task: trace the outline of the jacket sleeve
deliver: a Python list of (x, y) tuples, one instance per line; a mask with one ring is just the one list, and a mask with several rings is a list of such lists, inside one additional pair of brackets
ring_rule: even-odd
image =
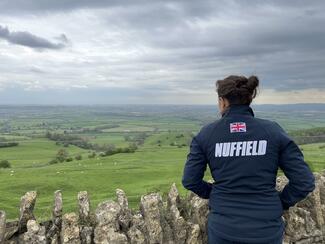
[(207, 165), (207, 159), (199, 143), (198, 136), (194, 136), (192, 140), (190, 147), (190, 151), (188, 154), (183, 173), (182, 181), (182, 185), (187, 189), (193, 192), (203, 199), (208, 199), (212, 188), (212, 183), (207, 182), (203, 180), (204, 175)]
[(277, 123), (277, 125), (280, 129), (280, 141), (279, 162), (279, 166), (289, 181), (287, 184), (279, 194), (284, 210), (288, 210), (290, 206), (294, 206), (298, 202), (302, 200), (311, 192), (315, 189), (315, 177), (307, 163), (304, 161), (304, 157), (301, 151), (297, 145)]

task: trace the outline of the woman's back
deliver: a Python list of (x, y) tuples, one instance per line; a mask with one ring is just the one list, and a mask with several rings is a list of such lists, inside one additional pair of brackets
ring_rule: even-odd
[[(203, 198), (209, 199), (210, 212), (208, 218), (209, 228), (219, 236), (228, 240), (252, 243), (261, 243), (271, 241), (282, 236), (285, 227), (281, 216), (284, 210), (301, 200), (315, 187), (314, 177), (308, 166), (304, 161), (300, 150), (277, 123), (271, 121), (255, 118), (252, 108), (247, 104), (230, 104), (218, 120), (203, 127), (197, 135), (193, 138), (184, 171), (182, 182), (185, 188), (191, 190)], [(278, 166), (282, 169), (290, 181), (281, 194), (275, 189)], [(202, 180), (207, 164), (215, 183), (208, 183)]]

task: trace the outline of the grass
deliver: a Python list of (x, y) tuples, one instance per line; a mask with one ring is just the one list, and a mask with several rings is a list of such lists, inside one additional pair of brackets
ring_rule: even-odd
[(325, 169), (325, 143), (315, 143), (311, 144), (308, 144), (300, 146), (300, 147), (303, 151), (303, 152), (305, 159), (313, 171), (318, 172), (324, 169)]
[(1, 193), (0, 209), (4, 209), (7, 213), (8, 217), (12, 219), (18, 217), (18, 207), (21, 196), (27, 191), (36, 190), (38, 194), (37, 202), (35, 210), (36, 216), (42, 220), (50, 216), (54, 190), (61, 189), (64, 197), (64, 212), (76, 211), (76, 198), (78, 191), (86, 190), (90, 193), (93, 207), (103, 200), (110, 198), (115, 198), (115, 189), (120, 188), (124, 190), (129, 197), (130, 207), (136, 208), (139, 202), (140, 196), (145, 193), (154, 191), (167, 192), (174, 181), (179, 188), (184, 193), (180, 182), (186, 149), (175, 149), (167, 147), (154, 150), (146, 148), (131, 154), (120, 154), (102, 158), (94, 159), (87, 159), (35, 168), (20, 168), (4, 169), (0, 170), (0, 189)]
[[(55, 144), (56, 143), (45, 138), (34, 138), (29, 140), (19, 141), (19, 145), (14, 147), (2, 148), (0, 150), (1, 154), (0, 155), (0, 159), (4, 159), (9, 160), (13, 168), (39, 167), (46, 164), (55, 157), (55, 155), (60, 148), (63, 148), (63, 146), (59, 146)], [(65, 148), (69, 153), (72, 157), (78, 154), (86, 155), (87, 151), (71, 145), (67, 148)]]
[[(115, 191), (117, 187), (126, 191), (131, 209), (137, 209), (141, 195), (151, 192), (160, 192), (165, 197), (174, 181), (182, 196), (189, 192), (181, 186), (181, 179), (184, 165), (189, 148), (188, 144), (193, 132), (197, 132), (204, 122), (213, 120), (217, 117), (208, 110), (201, 113), (202, 107), (189, 107), (186, 115), (180, 114), (176, 107), (172, 113), (169, 108), (162, 112), (154, 108), (150, 116), (141, 111), (135, 116), (131, 116), (132, 112), (126, 113), (99, 107), (95, 108), (71, 109), (60, 107), (46, 108), (15, 108), (16, 114), (9, 119), (0, 119), (0, 129), (9, 126), (10, 132), (1, 132), (0, 136), (12, 141), (19, 141), (19, 146), (0, 149), (0, 160), (5, 159), (10, 161), (12, 168), (6, 169), (0, 169), (0, 209), (5, 210), (9, 219), (16, 219), (18, 215), (20, 199), (27, 191), (35, 190), (38, 194), (35, 210), (36, 217), (40, 220), (48, 219), (51, 215), (53, 200), (53, 195), (56, 190), (61, 190), (63, 194), (64, 212), (76, 211), (78, 192), (85, 190), (89, 192), (91, 200), (91, 208), (95, 209), (97, 204), (107, 199), (115, 199)], [(59, 132), (83, 128), (94, 128), (118, 123), (119, 127), (103, 130), (99, 132), (80, 133), (76, 135), (87, 138), (91, 143), (106, 144), (112, 143), (118, 147), (123, 147), (129, 145), (124, 139), (125, 133), (141, 132), (145, 131), (150, 135), (142, 146), (134, 153), (117, 154), (107, 157), (88, 158), (89, 151), (71, 145), (66, 148), (71, 156), (79, 154), (83, 156), (82, 160), (49, 165), (48, 163), (63, 146), (56, 145), (54, 142), (42, 137), (47, 130)], [(325, 168), (325, 143), (301, 145), (306, 160), (314, 172)], [(276, 113), (270, 117), (281, 122), (287, 129), (308, 128), (319, 126), (322, 117), (316, 120), (310, 119), (306, 116), (300, 120)], [(212, 179), (208, 169), (205, 175), (205, 180)], [(281, 169), (277, 173), (282, 174)]]
[[(85, 190), (89, 192), (91, 197), (92, 208), (94, 209), (98, 203), (108, 199), (115, 199), (115, 189), (120, 188), (124, 190), (128, 196), (129, 202), (131, 208), (137, 209), (141, 195), (150, 192), (157, 191), (165, 196), (174, 181), (183, 196), (188, 192), (182, 187), (181, 182), (182, 171), (188, 151), (188, 147), (178, 148), (174, 146), (169, 146), (170, 141), (174, 139), (178, 133), (163, 133), (149, 137), (144, 145), (136, 153), (122, 154), (118, 154), (108, 157), (90, 159), (86, 158), (80, 161), (75, 161), (52, 165), (46, 165), (38, 167), (22, 167), (24, 160), (22, 159), (14, 161), (13, 169), (0, 169), (0, 189), (1, 193), (0, 209), (4, 209), (7, 213), (9, 219), (17, 218), (20, 198), (26, 191), (36, 190), (38, 193), (37, 203), (35, 209), (36, 216), (40, 219), (45, 219), (50, 217), (53, 200), (53, 194), (55, 190), (61, 190), (63, 194), (64, 206), (64, 212), (76, 211), (78, 191)], [(23, 165), (30, 165), (30, 161), (33, 155), (38, 155), (39, 158), (45, 158), (52, 154), (57, 148), (53, 143), (44, 139), (40, 141), (31, 143), (24, 148), (23, 144), (19, 151), (25, 149), (26, 158), (30, 158)], [(324, 153), (320, 147), (324, 145), (325, 144), (312, 144), (302, 146), (307, 161), (312, 163), (313, 169), (317, 171), (325, 168)], [(28, 150), (36, 152), (31, 146), (39, 147), (39, 142), (43, 145), (42, 150), (37, 151), (40, 153), (28, 155)], [(163, 142), (161, 147), (153, 146), (158, 137)], [(206, 172), (206, 180), (211, 178), (209, 169)], [(81, 149), (71, 147), (71, 152), (75, 152)], [(8, 155), (14, 156), (13, 152), (10, 154), (7, 150)], [(22, 151), (20, 156), (25, 155)], [(168, 141), (167, 137), (172, 139)]]

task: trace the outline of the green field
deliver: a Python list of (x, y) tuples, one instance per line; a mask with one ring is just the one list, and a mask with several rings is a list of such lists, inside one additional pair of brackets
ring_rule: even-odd
[[(0, 160), (8, 160), (12, 168), (0, 168), (0, 209), (5, 210), (9, 219), (14, 219), (18, 217), (20, 198), (26, 191), (36, 190), (38, 195), (35, 211), (37, 219), (45, 219), (51, 216), (54, 190), (61, 190), (63, 194), (64, 212), (76, 211), (77, 192), (86, 190), (90, 193), (92, 208), (96, 207), (98, 203), (110, 198), (115, 198), (115, 188), (121, 188), (126, 192), (131, 208), (137, 208), (141, 195), (152, 191), (159, 192), (165, 197), (172, 183), (175, 182), (182, 195), (189, 193), (181, 185), (182, 172), (191, 139), (203, 124), (216, 119), (214, 107), (187, 106), (178, 108), (162, 106), (159, 110), (150, 106), (147, 108), (129, 107), (85, 107), (77, 109), (66, 107), (15, 107), (7, 110), (6, 114), (0, 109), (4, 115), (0, 121), (0, 136), (1, 140), (18, 142), (19, 146), (0, 148)], [(125, 137), (135, 138), (139, 135), (145, 135), (145, 141), (139, 144), (137, 150), (133, 153), (119, 153), (109, 156), (100, 157), (98, 151), (93, 159), (88, 157), (94, 150), (84, 149), (73, 145), (65, 146), (45, 137), (46, 131), (75, 135), (91, 143), (101, 145), (112, 145), (123, 148), (130, 144)], [(325, 169), (325, 142), (300, 145), (303, 150), (306, 160), (314, 172)], [(279, 120), (291, 121), (287, 124), (281, 123), (287, 130), (294, 130), (298, 128), (313, 128), (324, 124), (320, 118), (317, 122), (311, 118), (309, 123), (307, 118), (302, 118), (303, 124), (299, 124), (298, 119), (294, 116), (282, 116), (278, 114)], [(73, 159), (72, 161), (53, 164), (49, 164), (60, 149), (65, 149)], [(82, 155), (81, 161), (73, 158), (78, 155)], [(205, 179), (211, 179), (210, 175), (207, 170)], [(116, 127), (106, 129), (112, 125)], [(320, 117), (319, 110), (316, 116)]]

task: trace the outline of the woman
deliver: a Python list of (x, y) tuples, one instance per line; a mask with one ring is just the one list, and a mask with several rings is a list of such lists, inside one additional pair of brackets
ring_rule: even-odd
[[(315, 178), (309, 167), (304, 160), (303, 154), (295, 143), (276, 122), (263, 119), (256, 118), (250, 105), (257, 92), (259, 80), (255, 75), (248, 78), (242, 76), (230, 76), (216, 82), (221, 118), (207, 125), (203, 126), (199, 132), (192, 140), (190, 149), (184, 169), (182, 183), (185, 188), (192, 191), (202, 198), (209, 199), (209, 211), (207, 227), (209, 244), (235, 243), (272, 243), (277, 244), (282, 243), (285, 225), (282, 218), (283, 211), (289, 209), (315, 189)], [(275, 189), (278, 166), (290, 181), (280, 193)], [(208, 163), (214, 183), (210, 183), (202, 180)]]

